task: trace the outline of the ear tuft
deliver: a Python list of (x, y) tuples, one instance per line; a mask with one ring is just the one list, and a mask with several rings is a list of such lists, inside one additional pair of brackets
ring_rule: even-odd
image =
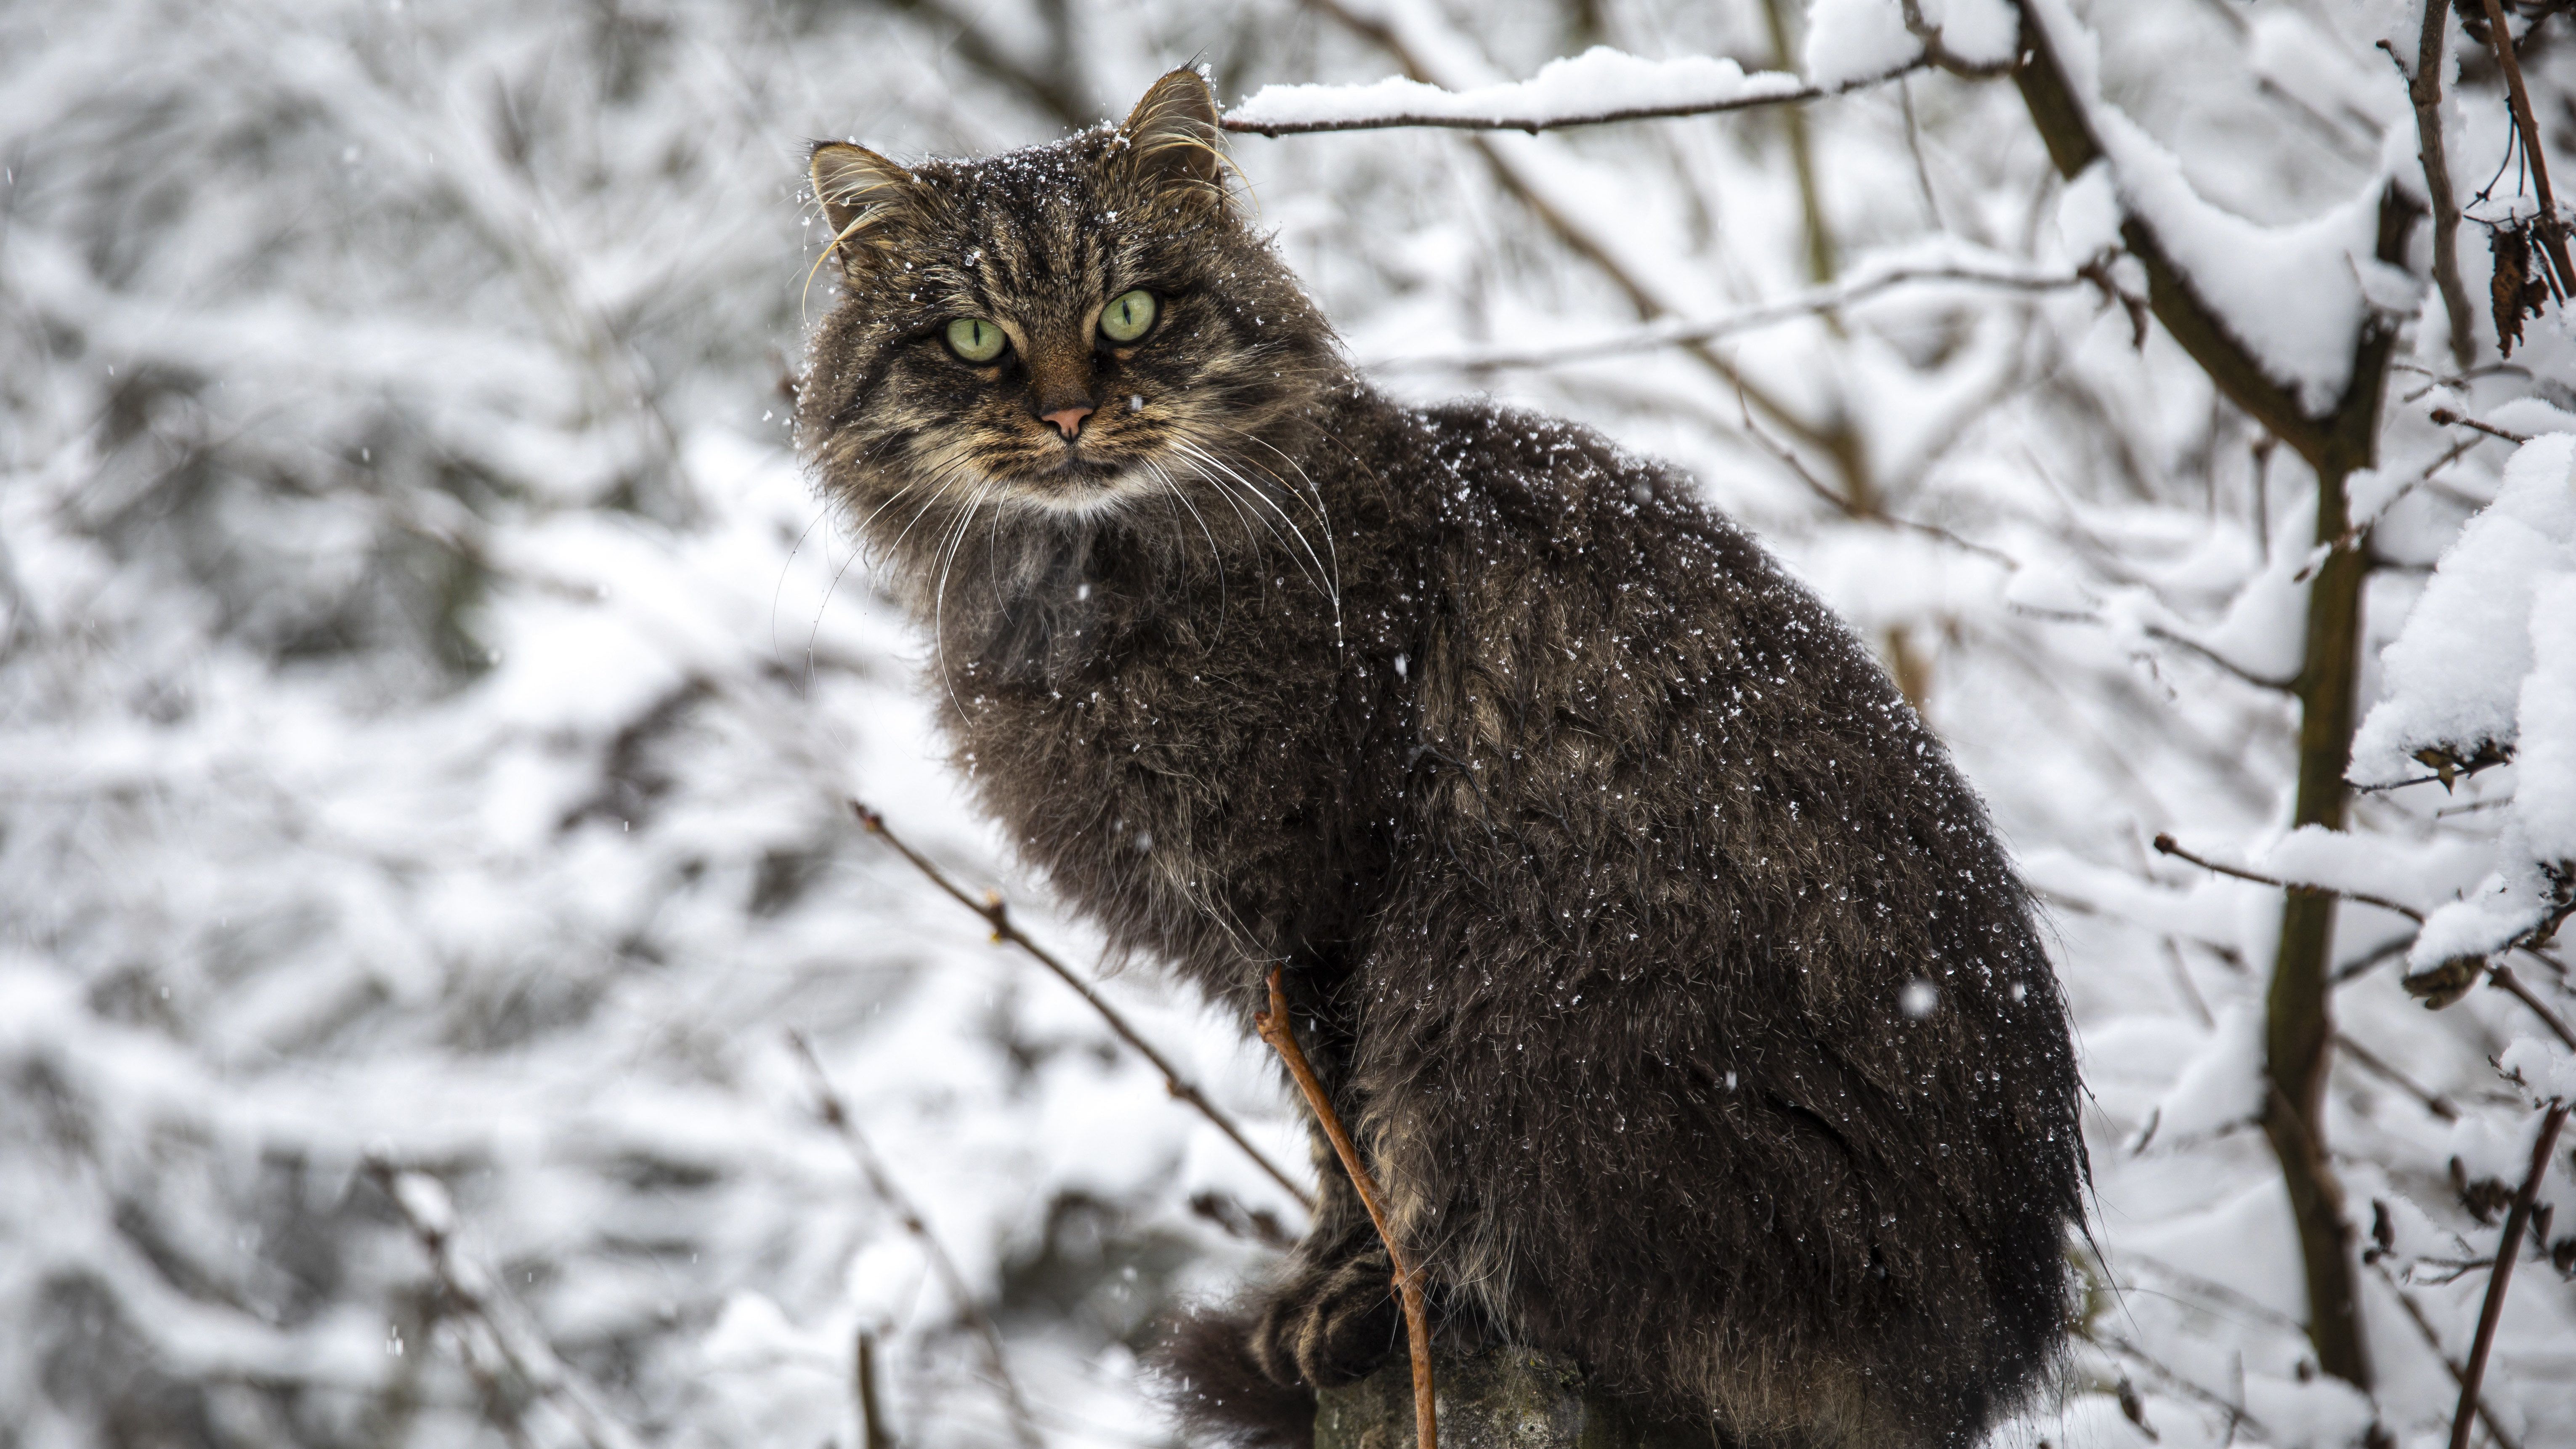
[(870, 234), (889, 219), (913, 213), (917, 197), (918, 178), (898, 164), (858, 146), (836, 142), (819, 143), (812, 152), (809, 171), (814, 192), (833, 231), (833, 249), (838, 251), (845, 269), (856, 271), (884, 241)]
[(1172, 189), (1201, 191), (1218, 200), (1224, 196), (1223, 171), (1226, 164), (1216, 98), (1207, 80), (1194, 69), (1180, 68), (1161, 76), (1138, 103), (1119, 130), (1129, 143), (1130, 163), (1139, 175)]

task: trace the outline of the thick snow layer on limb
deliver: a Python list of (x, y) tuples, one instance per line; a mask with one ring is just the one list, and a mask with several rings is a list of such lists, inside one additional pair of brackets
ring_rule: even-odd
[(2520, 740), (2515, 758), (2516, 793), (2499, 841), (2502, 867), (2473, 894), (2432, 914), (2410, 955), (2410, 968), (2423, 969), (2456, 957), (2490, 954), (2535, 934), (2554, 919), (2561, 919), (2576, 888), (2576, 572), (2559, 572), (2532, 588), (2527, 622), (2531, 661), (2515, 701)]
[[(2276, 381), (2293, 390), (2305, 411), (2320, 415), (2330, 410), (2350, 382), (2353, 346), (2369, 306), (2363, 279), (2386, 268), (2375, 257), (2380, 187), (2377, 183), (2315, 218), (2286, 227), (2264, 227), (2200, 198), (2186, 178), (2180, 160), (2120, 112), (2102, 105), (2093, 116), (2097, 135), (2112, 160), (2117, 188), (2130, 213), (2142, 219), (2206, 305)], [(2370, 277), (2373, 288), (2407, 289), (2410, 279)]]
[[(1225, 116), (1228, 129), (1273, 133), (1402, 125), (1441, 124), (1536, 129), (1615, 117), (1723, 110), (1814, 93), (1804, 80), (1785, 72), (1747, 72), (1733, 60), (1700, 56), (1651, 61), (1603, 46), (1549, 62), (1528, 80), (1454, 91), (1399, 76), (1361, 85), (1267, 85)], [(1921, 51), (1915, 46), (1888, 65), (1860, 79), (1875, 79), (1913, 63)]]
[(2409, 956), (2416, 969), (2502, 949), (2546, 922), (2566, 901), (2576, 850), (2576, 434), (2550, 434), (2526, 443), (2508, 460), (2496, 501), (2469, 522), (2438, 564), (2416, 607), (2382, 657), (2387, 693), (2357, 731), (2349, 778), (2362, 785), (2383, 785), (2421, 778), (2420, 751), (2464, 761), (2511, 752), (2515, 794), (2499, 837), (2499, 867), (2476, 890), (2432, 913)]
[(2568, 633), (2572, 616), (2534, 612), (2534, 599), (2546, 581), (2576, 574), (2576, 435), (2557, 434), (2521, 446), (2506, 465), (2503, 486), (2492, 506), (2470, 521), (2442, 559), (2399, 635), (2381, 654), (2388, 695), (2370, 713), (2355, 738), (2350, 778), (2358, 785), (2385, 785), (2423, 775), (2415, 753), (2435, 748), (2467, 761), (2487, 745), (2512, 746), (2522, 734), (2516, 718), (2537, 645), (2545, 635)]
[(2352, 348), (2372, 307), (2399, 307), (2421, 290), (2414, 278), (2375, 259), (2381, 181), (2376, 178), (2349, 199), (2304, 222), (2274, 228), (2256, 223), (2208, 202), (2191, 186), (2180, 160), (2122, 111), (2101, 99), (2099, 41), (2057, 0), (2032, 0), (2036, 20), (2042, 23), (2110, 164), (2116, 190), (2127, 214), (2145, 224), (2204, 305), (2274, 380), (2292, 391), (2305, 411), (2318, 416), (2330, 411), (2351, 381)]

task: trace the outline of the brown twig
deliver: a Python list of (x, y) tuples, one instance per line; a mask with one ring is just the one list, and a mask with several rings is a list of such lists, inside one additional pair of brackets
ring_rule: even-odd
[[(2123, 1356), (2143, 1368), (2164, 1387), (2180, 1395), (2196, 1400), (2226, 1416), (2232, 1434), (2240, 1428), (2268, 1441), (2272, 1436), (2268, 1429), (2238, 1404), (2184, 1376), (2147, 1353), (2141, 1346), (2122, 1337), (2097, 1330), (2088, 1330), (2082, 1335), (2099, 1346)], [(2143, 1413), (2132, 1413), (2128, 1398), (2134, 1396), (2134, 1388), (2123, 1396), (2122, 1411), (2135, 1424), (2142, 1420)]]
[(1391, 1227), (1379, 1190), (1297, 1042), (1283, 985), (1283, 968), (1273, 967), (1268, 978), (1268, 1008), (1254, 1015), (1255, 1030), (1280, 1056), (1335, 1150), (1378, 1233), (1392, 1263), (1408, 1332), (1419, 1449), (1438, 1449), (1430, 1331), (1424, 1298), (1422, 1269), (1399, 1244)]
[(2520, 1444), (2503, 1428), (2483, 1394), (2470, 1390), (2465, 1371), (2442, 1347), (2438, 1331), (2419, 1305), (2390, 1271), (2383, 1259), (2373, 1259), (2373, 1264), (2428, 1347), (2457, 1384), (2472, 1394), (2477, 1414), (2500, 1449), (2521, 1449)]
[(2433, 271), (2449, 323), (2451, 352), (2458, 366), (2465, 370), (2472, 363), (2475, 338), (2473, 316), (2457, 260), (2457, 235), (2461, 213), (2447, 166), (2441, 103), (2443, 72), (2449, 58), (2445, 38), (2450, 0), (2423, 0), (2424, 11), (2417, 61), (2407, 81), (2419, 135), (2419, 156), (2432, 209), (2433, 229)]
[(2535, 120), (2508, 24), (2499, 0), (2484, 0), (2489, 44), (2506, 79), (2509, 105), (2532, 178), (2540, 213), (2536, 228), (2544, 256), (2554, 268), (2560, 296), (2576, 294), (2576, 264), (2572, 264), (2567, 247), (2565, 227), (2558, 215)]
[(2460, 1115), (2457, 1107), (2447, 1098), (2422, 1086), (2339, 1029), (2333, 1035), (2338, 1048), (2366, 1070), (2397, 1086), (2416, 1099), (2432, 1115), (2444, 1121), (2457, 1121)]
[(784, 1036), (809, 1076), (819, 1117), (839, 1135), (872, 1192), (893, 1212), (903, 1230), (915, 1240), (936, 1277), (978, 1337), (1013, 1424), (1015, 1436), (1026, 1449), (1039, 1449), (1043, 1442), (1030, 1411), (1009, 1369), (999, 1331), (916, 1205), (899, 1187), (859, 1128), (804, 1035), (791, 1027)]
[(1312, 1197), (1246, 1138), (1234, 1122), (1149, 1043), (1092, 986), (1051, 953), (1034, 942), (1011, 922), (1006, 902), (994, 895), (977, 902), (935, 865), (890, 830), (881, 814), (855, 799), (849, 803), (864, 828), (883, 839), (938, 889), (988, 922), (995, 941), (1016, 946), (1067, 984), (1107, 1023), (1115, 1035), (1162, 1073), (1168, 1094), (1194, 1108), (1302, 1206), (1312, 1210)]
[[(2540, 1185), (2570, 1108), (2566, 1101), (2552, 1101), (2533, 1151), (2530, 1169), (2514, 1199), (2501, 1236), (2469, 1358), (2461, 1380), (2461, 1392), (2452, 1427), (2449, 1449), (2467, 1449), (2474, 1415), (2479, 1405), (2479, 1387), (2486, 1367), (2507, 1290)], [(2503, 34), (2501, 18), (2495, 15), (2494, 0), (2488, 0), (2492, 25), (2499, 36)]]
[[(598, 1402), (596, 1393), (560, 1356), (533, 1323), (523, 1322), (517, 1310), (486, 1289), (481, 1272), (459, 1260), (454, 1250), (452, 1212), (443, 1185), (424, 1174), (405, 1171), (382, 1159), (369, 1157), (364, 1169), (396, 1207), (422, 1248), (447, 1302), (462, 1316), (480, 1326), (494, 1357), (536, 1398), (552, 1406), (591, 1449), (638, 1449), (638, 1438)], [(498, 1398), (501, 1385), (479, 1357), (470, 1338), (464, 1342), (468, 1370)], [(504, 1430), (516, 1437), (524, 1430), (511, 1425)]]
[(2430, 420), (2438, 425), (2466, 427), (2515, 444), (2523, 444), (2531, 441), (2531, 436), (2507, 430), (2445, 408), (2434, 408), (2429, 413)]
[(873, 1334), (862, 1326), (855, 1335), (852, 1369), (854, 1399), (859, 1419), (860, 1449), (894, 1449), (894, 1440), (885, 1425), (877, 1394)]
[(2571, 1049), (2576, 1049), (2576, 1033), (2530, 990), (2509, 967), (2498, 964), (2490, 967), (2488, 973), (2491, 981), (2519, 999), (2542, 1020), (2561, 1041)]

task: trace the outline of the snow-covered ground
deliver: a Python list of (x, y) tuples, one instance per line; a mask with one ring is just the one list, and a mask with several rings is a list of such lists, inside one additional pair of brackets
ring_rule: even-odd
[[(2388, 1), (2034, 5), (2096, 111), (2107, 162), (2061, 186), (2012, 83), (1912, 68), (1926, 46), (1897, 0), (1760, 1), (794, 4), (771, 0), (266, 4), (21, 0), (0, 31), (0, 1445), (858, 1444), (852, 1360), (864, 1336), (885, 1421), (907, 1447), (1014, 1441), (974, 1318), (990, 1318), (1039, 1439), (1066, 1448), (1167, 1442), (1136, 1381), (1134, 1346), (1157, 1308), (1251, 1272), (1298, 1209), (1057, 982), (1003, 948), (857, 825), (853, 796), (1080, 965), (1097, 949), (963, 808), (912, 678), (917, 649), (796, 468), (779, 390), (828, 291), (799, 189), (805, 142), (845, 134), (900, 155), (995, 150), (1118, 113), (1165, 67), (1201, 59), (1244, 123), (1557, 118), (1838, 90), (1800, 107), (1526, 134), (1413, 129), (1235, 139), (1252, 205), (1384, 386), (1419, 398), (1487, 388), (1680, 460), (1869, 636), (1958, 753), (2046, 901), (2089, 1077), (2098, 1293), (2066, 1397), (2005, 1437), (2098, 1446), (2167, 1445), (2355, 1443), (2374, 1401), (2314, 1371), (2293, 1221), (2255, 1114), (2280, 893), (2155, 849), (2378, 898), (2341, 907), (2328, 1135), (2358, 1240), (2377, 1417), (2406, 1446), (2443, 1442), (2497, 1241), (2497, 1198), (2527, 1172), (2540, 1095), (2576, 1090), (2576, 1068), (2527, 1003), (2491, 987), (2430, 1013), (2397, 979), (2530, 931), (2576, 852), (2576, 348), (2554, 306), (2498, 365), (2484, 223), (2532, 213), (2507, 161), (2501, 80), (2453, 23), (2446, 114), (2477, 365), (2461, 377), (2420, 224), (2404, 268), (2372, 259), (2382, 188), (2423, 189), (2404, 77), (2421, 11)], [(2363, 320), (2402, 329), (2373, 468), (2351, 483), (2372, 577), (2351, 834), (2289, 829), (2314, 482), (2127, 304), (2144, 280), (2116, 249), (2122, 215), (2144, 216), (2274, 382), (2314, 406), (2340, 394)], [(2542, 1254), (2576, 1231), (2570, 1140), (2558, 1150), (2485, 1378), (2495, 1422), (2534, 1449), (2576, 1437), (2576, 1286)], [(1276, 1157), (1304, 1157), (1277, 1080), (1239, 1031), (1136, 967), (1102, 989)], [(2546, 147), (2576, 185), (2576, 28), (2559, 15), (2524, 47)], [(808, 1039), (868, 1149), (968, 1285), (971, 1313), (818, 1107), (789, 1033)], [(2006, 0), (1927, 0), (1911, 9), (1970, 68), (2014, 54)], [(2505, 958), (2542, 1007), (2576, 1017), (2564, 972), (2526, 953)]]

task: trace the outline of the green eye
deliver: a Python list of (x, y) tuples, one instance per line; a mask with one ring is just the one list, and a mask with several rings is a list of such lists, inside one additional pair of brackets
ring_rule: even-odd
[(994, 323), (976, 318), (960, 318), (949, 322), (946, 331), (946, 342), (959, 357), (971, 363), (988, 363), (999, 357), (1006, 345), (1005, 335)]
[(1158, 302), (1149, 292), (1140, 289), (1126, 292), (1111, 301), (1102, 314), (1099, 325), (1101, 333), (1113, 342), (1126, 343), (1136, 341), (1153, 325), (1158, 313)]

